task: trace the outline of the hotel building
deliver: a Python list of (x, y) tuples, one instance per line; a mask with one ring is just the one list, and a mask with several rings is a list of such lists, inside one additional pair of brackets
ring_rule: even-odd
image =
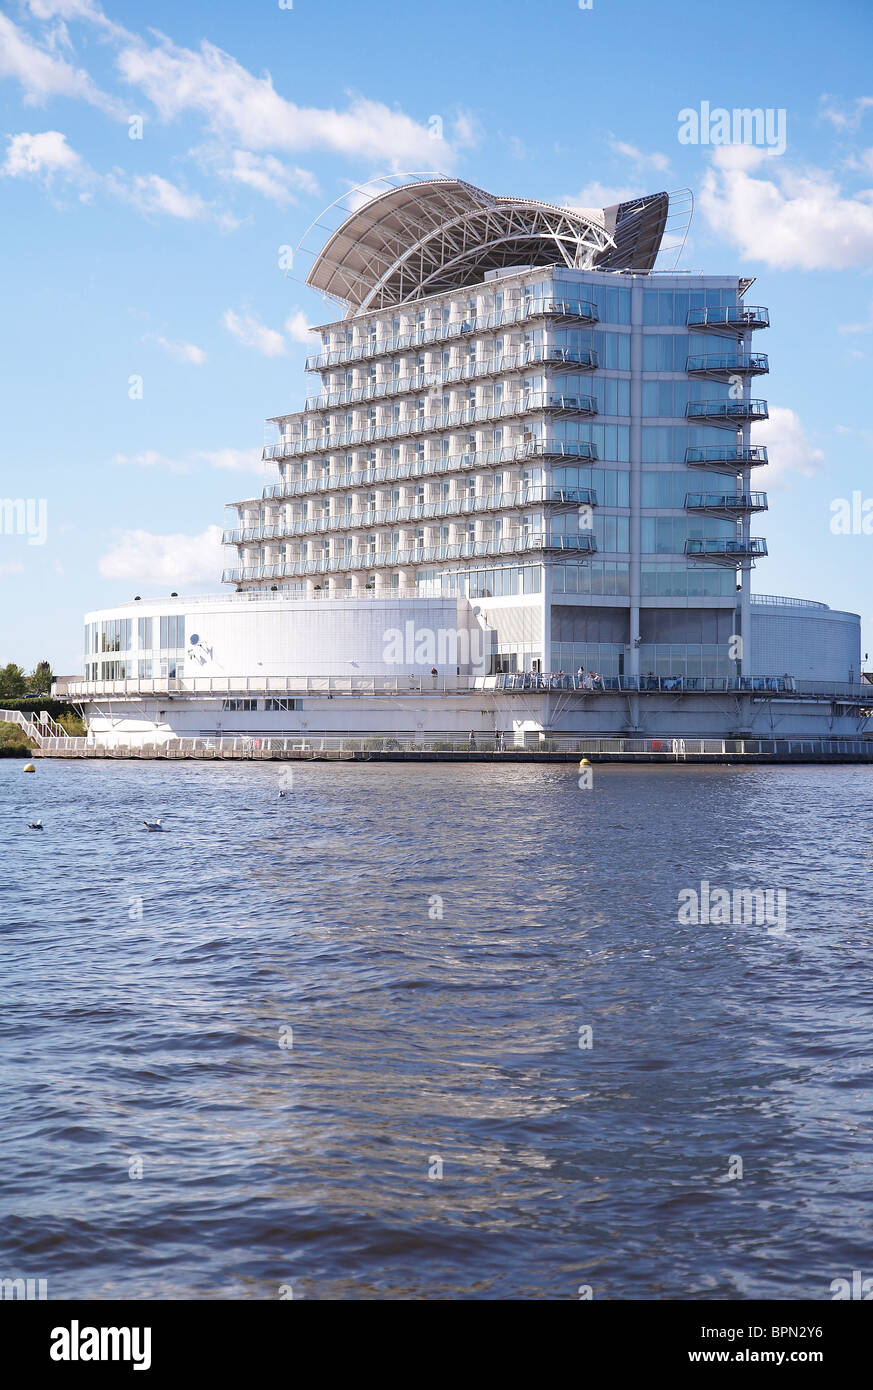
[[(520, 737), (556, 731), (737, 732), (777, 705), (783, 728), (824, 728), (825, 691), (860, 682), (859, 619), (820, 604), (754, 596), (751, 576), (768, 552), (759, 528), (769, 505), (761, 484), (769, 458), (754, 429), (766, 416), (767, 356), (760, 345), (769, 310), (749, 302), (750, 278), (654, 271), (670, 208), (665, 192), (602, 210), (578, 210), (489, 193), (456, 179), (429, 178), (382, 190), (344, 217), (316, 255), (306, 282), (338, 308), (306, 363), (311, 385), (303, 408), (274, 416), (264, 456), (275, 472), (261, 494), (236, 502), (223, 597), (138, 601), (86, 617), (85, 681), (72, 683), (96, 738), (138, 739), (230, 732), (437, 730), (505, 728)], [(859, 701), (849, 701), (834, 717), (857, 733)], [(794, 699), (804, 682), (820, 685), (822, 698)]]

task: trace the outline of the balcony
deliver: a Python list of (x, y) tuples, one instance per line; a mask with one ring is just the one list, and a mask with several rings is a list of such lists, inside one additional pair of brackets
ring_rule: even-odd
[(323, 474), (317, 477), (283, 482), (266, 486), (261, 494), (264, 500), (280, 500), (284, 498), (313, 495), (399, 481), (445, 476), (535, 459), (568, 459), (586, 462), (597, 461), (597, 445), (590, 441), (563, 441), (535, 438), (496, 448), (428, 458), (413, 458), (357, 471), (338, 474)]
[(547, 551), (589, 554), (596, 550), (596, 542), (592, 535), (564, 536), (541, 532), (510, 538), (494, 538), (472, 542), (462, 542), (433, 547), (422, 546), (407, 550), (375, 552), (371, 551), (356, 555), (291, 561), (225, 570), (221, 582), (238, 583), (354, 572), (370, 572), (376, 569), (415, 566), (433, 562), (497, 559)]
[(767, 401), (758, 399), (740, 400), (717, 399), (688, 402), (685, 417), (714, 424), (735, 427), (744, 423), (759, 421), (769, 419)]
[(542, 411), (567, 416), (592, 416), (598, 412), (597, 400), (592, 396), (566, 395), (550, 391), (532, 392), (523, 391), (508, 399), (429, 415), (421, 414), (331, 434), (325, 433), (305, 437), (299, 436), (283, 440), (276, 444), (265, 446), (261, 457), (266, 461), (328, 453), (337, 450), (435, 433), (465, 429), (473, 425), (493, 423)]
[(740, 335), (748, 331), (769, 327), (769, 310), (764, 307), (739, 304), (730, 306), (689, 309), (685, 325), (690, 329), (695, 329)]
[(527, 347), (517, 352), (491, 356), (458, 364), (436, 371), (420, 372), (402, 377), (391, 377), (381, 381), (326, 392), (306, 399), (305, 410), (320, 411), (415, 393), (454, 384), (463, 384), (524, 370), (537, 365), (558, 367), (569, 366), (577, 370), (596, 370), (599, 366), (599, 357), (594, 349), (546, 345)]
[(766, 510), (768, 506), (767, 495), (762, 492), (728, 492), (724, 493), (690, 493), (686, 495), (685, 508), (689, 511), (731, 519)]
[(687, 539), (685, 543), (685, 554), (691, 558), (702, 560), (711, 563), (735, 566), (747, 561), (752, 562), (756, 559), (767, 555), (767, 543), (763, 538), (750, 537), (733, 539), (719, 538)]
[(547, 507), (556, 511), (571, 510), (580, 506), (597, 506), (597, 496), (594, 488), (576, 488), (556, 489), (549, 485), (532, 485), (512, 493), (492, 493), (474, 497), (460, 497), (357, 512), (341, 513), (337, 515), (308, 517), (258, 526), (251, 526), (225, 530), (222, 536), (222, 545), (245, 545), (290, 537), (324, 536), (346, 531), (367, 530), (377, 527), (415, 524), (460, 517), (464, 518), (536, 507)]
[(710, 354), (689, 357), (686, 361), (686, 372), (690, 375), (713, 377), (717, 379), (735, 375), (748, 377), (768, 373), (769, 369), (768, 355), (764, 354), (727, 353), (729, 354)]
[(318, 412), (420, 392), (453, 384), (462, 384), (524, 370), (533, 365), (553, 366), (570, 366), (577, 370), (596, 370), (599, 365), (598, 353), (593, 349), (576, 349), (554, 345), (528, 348), (519, 352), (484, 358), (478, 361), (460, 364), (438, 371), (424, 372), (330, 391), (306, 398), (304, 412)]
[(686, 448), (685, 461), (689, 466), (705, 466), (717, 471), (736, 473), (748, 468), (767, 465), (768, 461), (767, 446), (727, 447), (716, 446), (690, 446)]
[(402, 334), (382, 339), (368, 337), (367, 341), (350, 344), (306, 357), (305, 370), (315, 371), (359, 361), (413, 351), (425, 345), (449, 341), (541, 318), (560, 323), (579, 323), (592, 324), (600, 321), (596, 305), (591, 301), (548, 298), (524, 299), (517, 305), (468, 319), (420, 325)]

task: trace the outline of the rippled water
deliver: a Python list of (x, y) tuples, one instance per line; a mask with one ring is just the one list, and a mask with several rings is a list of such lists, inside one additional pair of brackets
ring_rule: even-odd
[[(10, 759), (0, 763), (2, 832), (2, 1195), (0, 1201), (0, 1276), (47, 1277), (50, 1297), (277, 1298), (281, 1285), (306, 1298), (574, 1298), (584, 1284), (599, 1298), (830, 1298), (830, 1280), (873, 1268), (871, 1151), (871, 777), (864, 767), (597, 767), (592, 791), (580, 790), (574, 766), (294, 764), (292, 790), (277, 799), (288, 765), (45, 762), (29, 777)], [(786, 889), (788, 927), (679, 925), (677, 894), (706, 880), (720, 886)], [(147, 834), (141, 820), (162, 815), (166, 833)], [(582, 1026), (593, 1027), (593, 1048), (579, 1048)], [(729, 1179), (732, 1156), (742, 1158), (743, 1178)]]

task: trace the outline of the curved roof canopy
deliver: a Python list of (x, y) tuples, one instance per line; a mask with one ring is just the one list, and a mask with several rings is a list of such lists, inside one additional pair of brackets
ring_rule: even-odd
[(494, 195), (457, 178), (428, 177), (379, 192), (352, 211), (326, 241), (307, 276), (307, 284), (346, 305), (351, 312), (388, 307), (481, 282), (487, 272), (514, 266), (561, 265), (577, 269), (650, 270), (654, 264), (664, 231), (668, 209), (668, 194), (663, 192), (598, 210), (563, 207), (518, 197)]

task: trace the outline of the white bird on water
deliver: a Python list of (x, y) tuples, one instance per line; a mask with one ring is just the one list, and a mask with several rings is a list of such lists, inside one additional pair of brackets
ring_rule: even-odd
[(143, 824), (146, 829), (151, 832), (158, 831), (162, 831), (161, 817), (153, 821), (144, 820)]

